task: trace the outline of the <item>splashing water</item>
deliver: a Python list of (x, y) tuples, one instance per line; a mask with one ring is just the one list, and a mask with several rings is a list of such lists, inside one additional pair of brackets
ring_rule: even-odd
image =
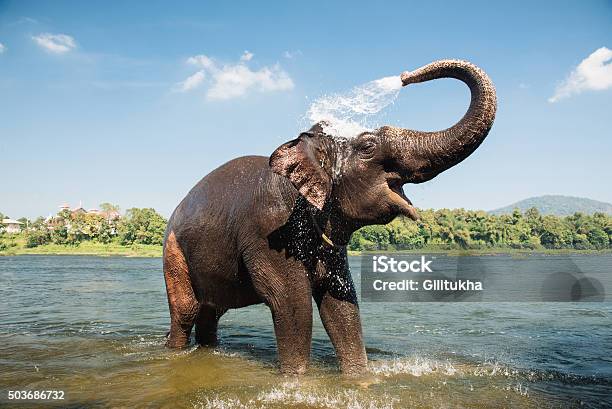
[(306, 116), (311, 123), (316, 123), (320, 121), (325, 121), (324, 131), (331, 135), (349, 138), (376, 127), (376, 120), (375, 115), (395, 101), (403, 84), (399, 76), (389, 76), (360, 85), (343, 94), (337, 94), (325, 95), (315, 100), (308, 109)]

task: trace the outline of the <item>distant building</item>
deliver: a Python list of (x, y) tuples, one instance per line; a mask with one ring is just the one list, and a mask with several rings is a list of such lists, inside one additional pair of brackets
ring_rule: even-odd
[(16, 220), (15, 220), (7, 218), (2, 220), (2, 223), (4, 227), (6, 232), (12, 234), (19, 233), (21, 230), (22, 223)]
[(67, 203), (66, 203), (61, 206), (60, 207), (61, 210), (70, 210), (72, 217), (73, 216), (80, 214), (85, 214), (88, 212), (83, 208), (82, 203), (83, 202), (79, 202), (79, 205), (71, 210)]
[(88, 213), (83, 207), (80, 207), (76, 208), (71, 211), (71, 215), (74, 216), (78, 215), (79, 214), (84, 214)]
[[(109, 222), (116, 220), (120, 218), (120, 212), (113, 210), (109, 211), (105, 211), (94, 208), (86, 210), (82, 205), (80, 201), (78, 207), (71, 208), (69, 204), (65, 203), (59, 206), (60, 212), (64, 211), (68, 211), (71, 219), (79, 215), (94, 215), (99, 216), (103, 218)], [(59, 225), (63, 225), (66, 221), (59, 217), (55, 216), (49, 216), (46, 221), (49, 228), (53, 229)], [(66, 225), (70, 228), (70, 222)]]
[(85, 212), (88, 214), (92, 214), (97, 215), (102, 217), (108, 221), (111, 221), (119, 218), (120, 217), (120, 213), (119, 212), (114, 210), (108, 211), (104, 211), (94, 208), (93, 209), (89, 209)]

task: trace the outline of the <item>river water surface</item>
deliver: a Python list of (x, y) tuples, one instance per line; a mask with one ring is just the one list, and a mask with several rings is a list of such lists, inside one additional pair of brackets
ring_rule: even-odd
[[(344, 379), (337, 370), (333, 350), (316, 314), (312, 350), (313, 365), (307, 374), (298, 378), (280, 376), (277, 367), (275, 342), (269, 309), (261, 305), (228, 312), (220, 321), (218, 348), (189, 348), (178, 352), (164, 349), (164, 336), (170, 324), (160, 259), (51, 256), (0, 257), (0, 407), (71, 407), (322, 408), (495, 407), (612, 407), (612, 303), (361, 303), (362, 319), (371, 372), (358, 380)], [(64, 401), (25, 402), (7, 401), (8, 390), (64, 390)], [(355, 282), (359, 284), (359, 258), (350, 259)], [(580, 257), (599, 257), (610, 266), (610, 255)]]

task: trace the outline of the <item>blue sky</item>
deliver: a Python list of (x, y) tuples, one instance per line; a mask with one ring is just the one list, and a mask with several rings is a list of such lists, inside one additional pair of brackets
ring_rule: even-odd
[[(419, 67), (439, 58), (468, 59), (485, 69), (496, 85), (499, 104), (496, 122), (486, 142), (468, 160), (425, 184), (404, 186), (407, 194), (419, 208), (457, 207), (491, 209), (534, 195), (562, 193), (612, 202), (609, 177), (612, 173), (611, 109), (612, 86), (609, 50), (612, 46), (612, 4), (608, 1), (570, 2), (509, 2), (492, 6), (492, 2), (386, 2), (383, 6), (372, 2), (181, 2), (179, 7), (168, 2), (38, 2), (0, 0), (0, 173), (3, 177), (0, 211), (13, 217), (47, 215), (64, 202), (92, 207), (106, 201), (128, 207), (154, 207), (167, 216), (200, 177), (230, 159), (247, 154), (269, 155), (277, 146), (294, 137), (307, 126), (304, 116), (311, 100), (326, 93), (341, 92), (368, 81)], [(455, 80), (442, 80), (403, 89), (396, 103), (384, 114), (389, 123), (422, 130), (442, 129), (456, 122), (468, 107), (469, 90)]]

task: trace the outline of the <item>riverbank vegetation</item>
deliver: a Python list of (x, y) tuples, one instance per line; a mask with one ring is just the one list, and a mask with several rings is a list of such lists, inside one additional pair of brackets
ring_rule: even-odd
[(612, 248), (612, 217), (602, 213), (587, 215), (580, 213), (565, 217), (542, 215), (534, 207), (523, 213), (516, 209), (511, 215), (492, 215), (485, 212), (460, 209), (424, 210), (420, 212), (421, 220), (414, 222), (405, 218), (398, 218), (385, 226), (368, 226), (361, 229), (353, 235), (349, 244), (350, 251), (401, 250), (419, 250), (446, 251), (469, 250), (487, 251), (492, 250), (499, 252), (519, 250), (571, 250), (575, 251), (590, 250), (604, 250)]
[(23, 221), (21, 232), (17, 233), (0, 232), (0, 254), (85, 254), (139, 256), (161, 256), (161, 248), (167, 221), (152, 208), (133, 208), (127, 210), (124, 216), (107, 217), (111, 212), (102, 212), (92, 213), (72, 211), (65, 209), (61, 211), (54, 217), (45, 219), (41, 217), (31, 222), (27, 220)]
[[(612, 250), (612, 217), (603, 213), (588, 215), (580, 213), (565, 217), (541, 214), (533, 207), (522, 214), (518, 209), (511, 214), (492, 215), (485, 212), (460, 209), (424, 210), (420, 211), (421, 220), (415, 222), (405, 218), (398, 218), (385, 226), (367, 226), (355, 232), (347, 248), (353, 254), (370, 251), (406, 251), (496, 253), (586, 251)], [(20, 233), (13, 234), (0, 230), (0, 255), (25, 254), (78, 254), (144, 256), (160, 256), (167, 220), (151, 208), (131, 208), (123, 216), (105, 217), (108, 213), (95, 214), (62, 210), (55, 217), (46, 219), (40, 218), (33, 221), (22, 219), (25, 226)]]

